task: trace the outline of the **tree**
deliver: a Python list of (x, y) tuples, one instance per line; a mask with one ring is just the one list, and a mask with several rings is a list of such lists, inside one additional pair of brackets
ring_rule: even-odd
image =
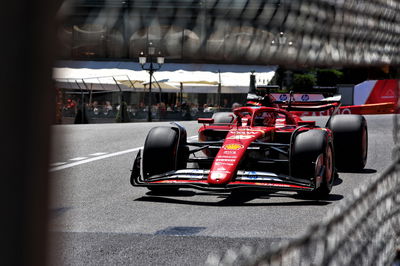
[(308, 91), (313, 89), (313, 88), (316, 84), (316, 78), (314, 75), (310, 74), (294, 74), (293, 85), (293, 90), (296, 91)]
[(333, 69), (318, 69), (317, 72), (317, 82), (318, 86), (327, 87), (331, 86), (335, 86), (341, 82), (343, 78), (343, 72)]

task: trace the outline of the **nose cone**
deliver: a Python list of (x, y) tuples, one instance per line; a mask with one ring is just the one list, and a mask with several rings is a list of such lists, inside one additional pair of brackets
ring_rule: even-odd
[(245, 153), (248, 147), (251, 143), (262, 135), (264, 135), (264, 131), (260, 130), (255, 130), (246, 128), (242, 129), (234, 129), (229, 132), (225, 140), (223, 145), (217, 154), (211, 167), (210, 172), (208, 178), (208, 183), (214, 185), (223, 185), (227, 184), (234, 178), (237, 168)]
[(209, 176), (208, 181), (209, 184), (218, 185), (222, 185), (228, 183), (231, 178), (231, 176), (229, 172), (217, 171), (212, 171)]

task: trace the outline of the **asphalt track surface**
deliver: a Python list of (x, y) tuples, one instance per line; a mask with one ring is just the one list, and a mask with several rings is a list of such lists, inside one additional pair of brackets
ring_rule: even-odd
[[(212, 193), (183, 189), (176, 195), (153, 196), (146, 188), (135, 188), (130, 185), (129, 178), (133, 160), (138, 150), (143, 144), (148, 131), (151, 127), (169, 124), (160, 122), (146, 123), (66, 125), (53, 126), (53, 141), (51, 172), (51, 192), (49, 258), (50, 265), (203, 265), (214, 254), (220, 254), (230, 249), (237, 250), (244, 246), (250, 246), (261, 251), (286, 240), (298, 237), (306, 233), (310, 225), (317, 223), (338, 204), (351, 194), (354, 189), (378, 177), (379, 173), (390, 164), (393, 143), (392, 132), (393, 115), (366, 116), (369, 130), (369, 149), (367, 167), (360, 173), (340, 173), (329, 199), (320, 201), (300, 199), (295, 193), (259, 193), (237, 196), (232, 196), (228, 193)], [(181, 122), (186, 128), (189, 136), (196, 136), (199, 125), (195, 121)], [(323, 124), (326, 118), (317, 118), (317, 124)]]

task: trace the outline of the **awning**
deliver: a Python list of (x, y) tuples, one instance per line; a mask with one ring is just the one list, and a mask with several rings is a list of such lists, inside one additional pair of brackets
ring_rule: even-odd
[[(247, 93), (249, 88), (251, 71), (255, 72), (257, 84), (266, 84), (271, 80), (278, 66), (241, 65), (199, 64), (175, 64), (165, 63), (162, 68), (154, 73), (154, 79), (151, 87), (157, 92), (161, 87), (161, 92), (179, 92), (182, 84), (184, 93), (218, 93), (218, 83), (221, 82), (221, 93)], [(123, 62), (77, 61), (58, 61), (53, 70), (53, 78), (59, 88), (79, 90), (108, 91), (148, 91), (149, 76), (148, 72), (142, 69), (139, 63), (131, 62)]]

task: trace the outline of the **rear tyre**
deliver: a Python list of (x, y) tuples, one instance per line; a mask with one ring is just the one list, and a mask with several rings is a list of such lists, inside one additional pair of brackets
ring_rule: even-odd
[(300, 194), (317, 198), (324, 198), (329, 194), (332, 188), (335, 176), (335, 171), (333, 149), (332, 141), (325, 130), (310, 130), (309, 131), (301, 133), (295, 137), (294, 143), (292, 144), (290, 160), (290, 173), (293, 177), (311, 180), (315, 183), (316, 188), (314, 191), (306, 193), (300, 193)]
[(347, 170), (353, 171), (362, 170), (365, 166), (367, 161), (368, 145), (368, 138), (367, 123), (364, 117), (360, 115), (337, 115), (332, 117), (327, 126), (327, 127), (331, 129), (333, 133), (335, 156), (335, 160), (337, 168), (344, 171)]
[[(142, 162), (142, 166), (144, 179), (155, 175), (162, 174), (166, 172), (187, 167), (186, 166), (187, 160), (187, 148), (183, 145), (186, 141), (186, 134), (183, 134), (185, 139), (183, 141), (179, 139), (179, 133), (178, 129), (169, 127), (156, 127), (151, 129), (147, 136), (143, 149)], [(179, 190), (175, 187), (149, 187), (147, 188), (157, 193), (169, 191), (168, 192)]]

